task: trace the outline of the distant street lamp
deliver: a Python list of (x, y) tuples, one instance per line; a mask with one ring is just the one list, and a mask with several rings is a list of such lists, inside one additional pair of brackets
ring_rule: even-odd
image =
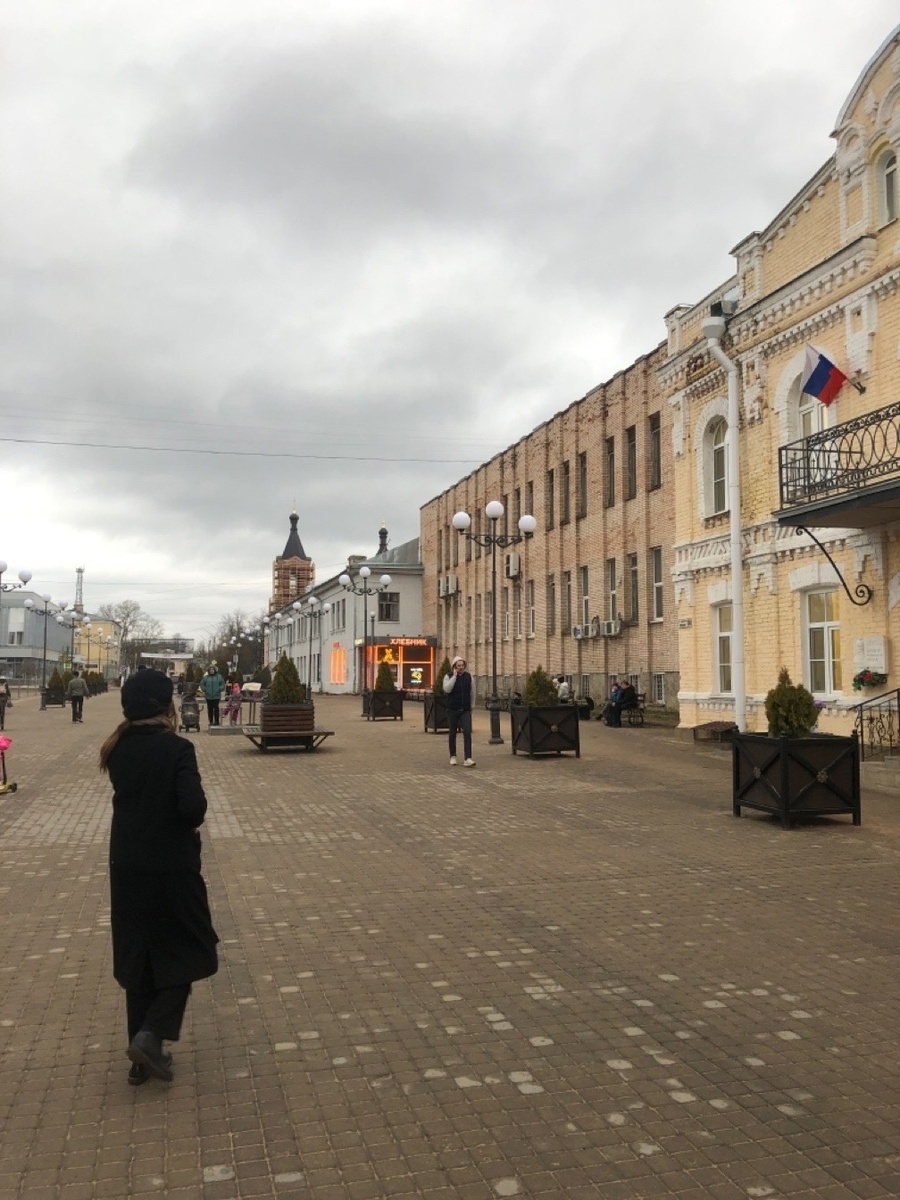
[[(0, 559), (0, 616), (2, 616), (2, 596), (3, 592), (10, 591), (23, 587), (32, 579), (32, 573), (27, 570), (23, 570), (18, 573), (19, 583), (9, 582), (5, 584), (2, 580), (3, 574), (8, 570), (8, 564), (4, 561)], [(0, 624), (0, 634), (2, 634), (2, 624)]]
[(56, 619), (59, 624), (64, 627), (70, 629), (71, 633), (69, 658), (70, 664), (70, 669), (74, 670), (74, 654), (75, 632), (80, 622), (84, 619), (83, 615), (77, 609), (63, 611), (58, 613)]
[(497, 582), (496, 555), (497, 547), (506, 548), (533, 536), (537, 523), (531, 514), (522, 515), (518, 520), (519, 534), (500, 534), (496, 532), (497, 523), (504, 514), (504, 506), (500, 501), (492, 500), (485, 506), (485, 513), (490, 522), (490, 533), (480, 534), (470, 532), (471, 518), (467, 512), (457, 512), (452, 519), (452, 526), (465, 538), (491, 550), (491, 623), (492, 669), (491, 693), (487, 704), (490, 716), (490, 731), (489, 744), (502, 744), (503, 740), (500, 734), (500, 706), (497, 688)]
[(368, 668), (368, 607), (367, 602), (368, 596), (376, 594), (386, 589), (392, 582), (390, 575), (386, 574), (381, 575), (379, 580), (380, 586), (368, 586), (367, 582), (371, 575), (371, 569), (363, 564), (358, 571), (358, 578), (362, 580), (362, 584), (354, 585), (348, 571), (339, 576), (339, 582), (344, 589), (356, 595), (362, 595), (364, 600), (364, 619), (363, 686), (363, 696), (369, 691)]
[[(313, 627), (314, 623), (318, 625), (319, 643), (319, 666), (317, 677), (320, 694), (323, 690), (322, 683), (321, 663), (322, 651), (322, 617), (331, 610), (331, 605), (327, 602), (319, 609), (320, 599), (310, 594), (307, 598), (307, 607), (305, 613), (308, 626), (307, 684), (307, 696), (311, 699), (312, 675), (312, 649)], [(299, 611), (301, 602), (295, 602), (292, 607)]]
[(35, 603), (30, 597), (24, 601), (24, 606), (38, 614), (43, 615), (43, 644), (40, 711), (46, 711), (46, 672), (47, 650), (47, 621), (50, 611), (51, 598), (49, 594), (42, 594), (43, 608), (38, 608)]

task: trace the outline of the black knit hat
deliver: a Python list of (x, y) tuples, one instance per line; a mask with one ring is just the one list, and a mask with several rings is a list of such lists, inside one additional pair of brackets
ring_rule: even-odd
[(121, 702), (124, 715), (128, 720), (134, 721), (152, 718), (167, 712), (171, 704), (173, 695), (173, 684), (170, 678), (162, 672), (150, 669), (145, 669), (138, 672), (125, 681), (121, 689)]

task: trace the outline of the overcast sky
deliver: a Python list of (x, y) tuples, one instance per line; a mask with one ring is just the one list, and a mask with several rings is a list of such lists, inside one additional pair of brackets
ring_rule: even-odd
[(733, 271), (729, 248), (771, 219), (833, 151), (830, 132), (855, 79), (898, 20), (897, 0), (628, 0), (332, 0), (315, 4), (301, 0), (7, 0), (3, 6), (0, 138), (2, 324), (0, 340), (0, 559), (34, 571), (33, 588), (72, 602), (76, 567), (85, 566), (85, 606), (132, 598), (172, 632), (203, 638), (225, 612), (262, 610), (271, 591), (271, 560), (285, 546), (292, 507), (319, 581), (339, 572), (350, 553), (373, 553), (383, 520), (395, 545), (418, 534), (418, 506), (663, 340), (666, 310), (698, 299)]

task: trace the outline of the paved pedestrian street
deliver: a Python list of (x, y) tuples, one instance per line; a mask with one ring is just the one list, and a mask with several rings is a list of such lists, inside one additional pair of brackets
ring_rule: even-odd
[(532, 760), (489, 745), (486, 713), (476, 717), (476, 770), (449, 767), (445, 737), (423, 733), (421, 707), (407, 704), (405, 722), (364, 722), (356, 698), (319, 697), (316, 722), (337, 731), (316, 753), (259, 752), (242, 736), (193, 733), (210, 803), (203, 859), (222, 951), (219, 975), (195, 986), (171, 1083), (128, 1087), (123, 994), (112, 980), (106, 864), (110, 785), (96, 768), (98, 745), (119, 718), (118, 695), (88, 700), (82, 725), (24, 698), (9, 714), (7, 768), (20, 791), (0, 798), (0, 1199), (5, 1200), (276, 1197), (345, 1200), (391, 1197), (474, 1200), (508, 1197), (849, 1200), (900, 1196), (897, 928), (900, 800), (887, 792), (864, 791), (862, 828), (843, 817), (785, 831), (762, 814), (731, 815), (729, 753), (683, 741), (672, 729), (583, 727), (582, 756)]

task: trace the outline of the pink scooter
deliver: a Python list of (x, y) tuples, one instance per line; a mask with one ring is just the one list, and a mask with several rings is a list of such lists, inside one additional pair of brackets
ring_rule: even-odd
[(15, 793), (18, 787), (17, 783), (8, 781), (5, 760), (5, 753), (11, 744), (11, 739), (4, 735), (0, 735), (0, 795), (4, 795), (8, 793)]

